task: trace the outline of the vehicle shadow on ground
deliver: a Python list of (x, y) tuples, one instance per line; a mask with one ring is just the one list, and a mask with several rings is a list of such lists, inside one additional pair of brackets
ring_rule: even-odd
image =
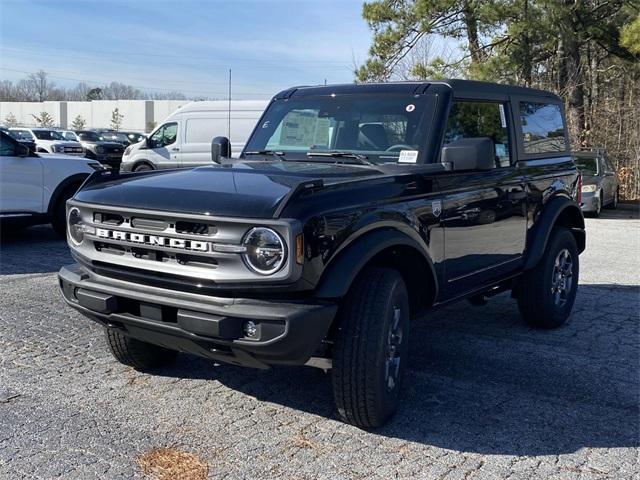
[(66, 241), (58, 236), (49, 225), (43, 225), (22, 229), (13, 229), (8, 226), (3, 226), (0, 232), (0, 275), (47, 273), (56, 272), (64, 265), (73, 263)]
[(593, 215), (588, 213), (584, 214), (585, 218), (590, 218), (596, 220), (603, 219), (612, 220), (619, 220), (640, 219), (640, 204), (619, 204), (616, 209), (604, 208), (601, 211), (600, 217), (594, 219)]
[[(400, 410), (388, 425), (371, 433), (458, 451), (506, 455), (553, 455), (576, 451), (584, 447), (635, 447), (639, 445), (638, 394), (640, 390), (639, 325), (637, 313), (619, 312), (620, 307), (637, 305), (640, 288), (609, 285), (581, 285), (575, 312), (569, 324), (556, 331), (531, 330), (520, 320), (515, 303), (505, 294), (481, 308), (461, 304), (433, 313), (414, 323), (410, 348), (411, 354)], [(229, 387), (261, 400), (337, 420), (333, 405), (330, 374), (307, 367), (280, 367), (265, 372), (224, 365), (182, 354), (175, 366), (158, 373), (164, 376), (216, 380)]]

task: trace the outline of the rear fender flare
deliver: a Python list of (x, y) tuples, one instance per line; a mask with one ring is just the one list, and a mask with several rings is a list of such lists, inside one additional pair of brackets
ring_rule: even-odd
[(525, 259), (525, 270), (532, 269), (539, 261), (543, 255), (552, 231), (555, 226), (560, 225), (569, 228), (576, 239), (579, 254), (583, 252), (585, 248), (586, 239), (584, 218), (580, 208), (574, 200), (564, 196), (551, 199), (545, 206), (541, 215), (528, 235), (528, 247)]

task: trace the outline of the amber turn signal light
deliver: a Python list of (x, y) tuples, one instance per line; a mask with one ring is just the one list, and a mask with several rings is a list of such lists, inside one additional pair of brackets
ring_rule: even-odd
[(296, 236), (296, 262), (299, 264), (303, 264), (304, 254), (303, 236), (304, 235), (300, 234)]

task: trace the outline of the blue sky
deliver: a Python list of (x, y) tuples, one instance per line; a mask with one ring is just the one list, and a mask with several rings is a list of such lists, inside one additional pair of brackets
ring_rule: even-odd
[(38, 69), (47, 71), (55, 83), (71, 87), (82, 80), (94, 86), (116, 80), (149, 91), (181, 90), (186, 96), (226, 97), (228, 69), (232, 69), (234, 98), (267, 99), (274, 93), (291, 85), (348, 82), (353, 80), (353, 61), (365, 61), (372, 34), (361, 17), (362, 0), (320, 0), (274, 1), (238, 0), (232, 1), (130, 0), (126, 2), (103, 0), (72, 1), (60, 0), (42, 1), (0, 0), (0, 79), (17, 80)]

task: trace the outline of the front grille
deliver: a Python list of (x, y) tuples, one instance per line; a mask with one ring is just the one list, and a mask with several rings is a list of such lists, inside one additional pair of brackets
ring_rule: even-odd
[(83, 151), (82, 147), (64, 147), (64, 153), (71, 154), (79, 154), (83, 153)]
[[(141, 211), (129, 212), (121, 208), (88, 207), (76, 204), (86, 225), (83, 243), (72, 248), (92, 264), (112, 265), (112, 270), (103, 268), (104, 272), (117, 270), (122, 274), (123, 270), (149, 271), (152, 276), (166, 275), (188, 277), (197, 285), (207, 281), (218, 283), (256, 282), (287, 280), (292, 272), (290, 257), (284, 268), (267, 278), (256, 273), (247, 267), (243, 258), (242, 238), (251, 229), (262, 222), (250, 220), (244, 221), (216, 217), (184, 215), (191, 218), (181, 218), (175, 214)], [(269, 220), (261, 223), (275, 229), (291, 245), (293, 232), (287, 221)], [(132, 281), (140, 282), (140, 276), (132, 276)]]
[(175, 227), (177, 232), (183, 234), (206, 235), (214, 235), (217, 231), (215, 226), (210, 224), (197, 222), (177, 221)]

